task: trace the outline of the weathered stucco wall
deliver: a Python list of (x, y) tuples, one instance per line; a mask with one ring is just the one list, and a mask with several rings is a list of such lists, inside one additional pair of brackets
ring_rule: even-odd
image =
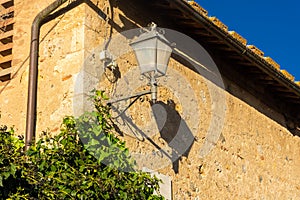
[[(166, 104), (171, 102), (174, 110), (178, 113), (190, 128), (195, 138), (188, 155), (180, 158), (177, 173), (172, 169), (177, 168), (170, 164), (165, 166), (158, 171), (172, 178), (173, 199), (300, 199), (300, 138), (291, 134), (286, 128), (273, 119), (263, 114), (259, 110), (266, 109), (278, 119), (284, 118), (282, 114), (271, 110), (250, 94), (233, 83), (225, 80), (226, 88), (230, 88), (231, 93), (221, 89), (224, 99), (218, 99), (220, 102), (225, 99), (225, 117), (221, 137), (216, 143), (212, 142), (213, 149), (204, 157), (199, 156), (205, 142), (213, 113), (212, 91), (220, 91), (220, 89), (198, 73), (184, 66), (175, 60), (171, 58), (167, 78), (162, 78), (159, 83), (159, 100)], [(37, 125), (37, 134), (46, 129), (54, 133), (58, 131), (63, 116), (73, 114), (73, 105), (75, 85), (80, 71), (94, 67), (101, 71), (95, 77), (99, 78), (98, 87), (106, 90), (109, 95), (133, 93), (147, 88), (146, 84), (142, 87), (136, 86), (137, 70), (135, 58), (132, 52), (127, 52), (116, 58), (120, 70), (121, 78), (115, 83), (109, 82), (103, 72), (103, 63), (99, 62), (93, 64), (90, 58), (98, 57), (105, 41), (112, 35), (116, 35), (120, 32), (139, 26), (136, 21), (150, 23), (150, 21), (128, 5), (125, 13), (131, 13), (130, 17), (125, 15), (116, 2), (112, 1), (113, 11), (108, 1), (96, 1), (92, 2), (111, 18), (110, 22), (105, 21), (89, 7), (84, 4), (48, 23), (42, 27), (39, 62)], [(13, 56), (14, 75), (11, 81), (2, 82), (0, 86), (0, 97), (1, 123), (15, 127), (18, 134), (24, 133), (26, 113), (28, 73), (28, 63), (31, 23), (38, 12), (52, 2), (51, 0), (27, 1), (15, 0), (15, 26)], [(146, 97), (141, 99), (127, 111), (136, 125), (151, 130), (156, 128), (146, 126), (151, 119), (151, 109)], [(147, 162), (152, 160), (147, 153), (157, 150), (148, 140), (142, 141), (137, 139), (140, 135), (135, 135), (123, 126), (119, 124), (124, 133), (121, 137), (126, 141), (131, 151), (144, 155)], [(157, 131), (150, 138), (159, 146), (168, 146)], [(235, 92), (252, 102), (253, 107), (233, 95)], [(119, 46), (112, 42), (107, 46), (112, 49)], [(148, 82), (139, 79), (143, 84)]]

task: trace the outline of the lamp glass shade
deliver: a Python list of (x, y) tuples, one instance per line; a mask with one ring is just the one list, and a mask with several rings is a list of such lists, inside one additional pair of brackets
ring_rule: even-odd
[(155, 37), (145, 40), (136, 42), (131, 44), (131, 46), (133, 49), (134, 50), (137, 61), (140, 68), (141, 74), (144, 74), (152, 71), (156, 71), (156, 53), (157, 55), (156, 48), (156, 39)]
[(162, 76), (166, 74), (166, 72), (168, 65), (170, 57), (172, 52), (172, 48), (164, 41), (159, 39), (157, 39), (157, 48), (156, 55), (157, 59), (156, 66), (157, 69), (156, 69), (158, 73), (157, 76)]
[(149, 74), (154, 72), (154, 76), (157, 77), (162, 76), (166, 74), (167, 66), (172, 52), (172, 48), (170, 47), (169, 43), (164, 36), (160, 34), (154, 29), (152, 31), (144, 33), (138, 37), (136, 41), (132, 42), (130, 45), (134, 50), (137, 61), (140, 68), (141, 74)]

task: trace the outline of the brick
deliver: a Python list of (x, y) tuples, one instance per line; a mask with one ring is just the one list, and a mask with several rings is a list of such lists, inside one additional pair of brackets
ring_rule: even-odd
[(10, 74), (11, 74), (12, 70), (12, 68), (6, 68), (8, 69), (4, 69), (0, 70), (0, 77)]
[(11, 49), (12, 49), (13, 45), (13, 43), (7, 43), (9, 44), (1, 45), (0, 46), (0, 52), (5, 51)]
[(295, 77), (291, 75), (288, 71), (284, 70), (280, 70), (283, 75), (290, 80), (293, 81), (295, 80)]
[(10, 13), (14, 11), (14, 6), (13, 6), (11, 7), (10, 7), (6, 9), (1, 10), (0, 12), (0, 16), (3, 17), (4, 17)]
[(248, 48), (258, 55), (260, 56), (264, 56), (264, 52), (260, 50), (260, 49), (253, 45), (247, 45), (247, 49)]
[(0, 60), (0, 64), (8, 62), (12, 60), (12, 55), (7, 55), (9, 56), (1, 57)]
[(228, 27), (219, 20), (218, 18), (214, 17), (209, 17), (210, 20), (217, 26), (223, 30), (227, 32), (228, 31)]
[(1, 33), (0, 34), (0, 40), (13, 36), (14, 31), (12, 30), (7, 32)]
[(275, 68), (278, 70), (280, 70), (280, 65), (276, 62), (270, 57), (264, 57), (265, 60)]
[(4, 20), (0, 19), (0, 27), (3, 31), (3, 29), (6, 30), (4, 29), (6, 28), (2, 28), (9, 25), (14, 24), (15, 20), (14, 22), (14, 18), (9, 18)]
[(13, 0), (0, 0), (0, 4), (4, 4), (12, 1)]
[(241, 42), (242, 44), (246, 45), (247, 44), (247, 40), (236, 32), (234, 31), (229, 31), (229, 34), (234, 38)]

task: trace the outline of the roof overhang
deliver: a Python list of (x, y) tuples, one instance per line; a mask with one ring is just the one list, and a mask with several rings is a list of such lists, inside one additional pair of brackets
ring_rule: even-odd
[[(299, 120), (300, 118), (300, 87), (293, 79), (293, 77), (284, 70), (280, 70), (278, 64), (269, 57), (265, 57), (262, 51), (252, 45), (247, 45), (247, 42), (239, 35), (235, 32), (229, 31), (226, 26), (216, 18), (208, 16), (206, 11), (201, 7), (182, 0), (131, 0), (131, 3), (141, 8), (142, 11), (146, 13), (155, 13), (157, 19), (162, 19), (170, 23), (164, 23), (164, 27), (176, 29), (190, 36), (200, 42), (205, 48), (209, 49), (219, 55), (227, 55), (223, 57), (229, 62), (232, 63), (232, 71), (236, 70), (238, 73), (242, 73), (257, 85), (267, 88), (270, 97), (274, 99), (278, 102), (286, 105), (293, 116)], [(286, 109), (284, 105), (282, 109)]]

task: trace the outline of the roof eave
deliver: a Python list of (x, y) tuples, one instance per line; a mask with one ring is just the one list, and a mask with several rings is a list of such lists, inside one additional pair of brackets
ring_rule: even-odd
[(267, 74), (289, 89), (300, 97), (300, 87), (295, 83), (289, 79), (269, 63), (246, 46), (236, 39), (229, 34), (229, 33), (215, 25), (208, 17), (202, 15), (198, 12), (185, 1), (181, 0), (166, 0), (178, 9), (190, 16), (194, 20), (202, 24), (207, 27), (213, 32), (220, 38), (225, 41), (230, 46), (238, 51), (249, 60), (257, 64), (258, 67)]

